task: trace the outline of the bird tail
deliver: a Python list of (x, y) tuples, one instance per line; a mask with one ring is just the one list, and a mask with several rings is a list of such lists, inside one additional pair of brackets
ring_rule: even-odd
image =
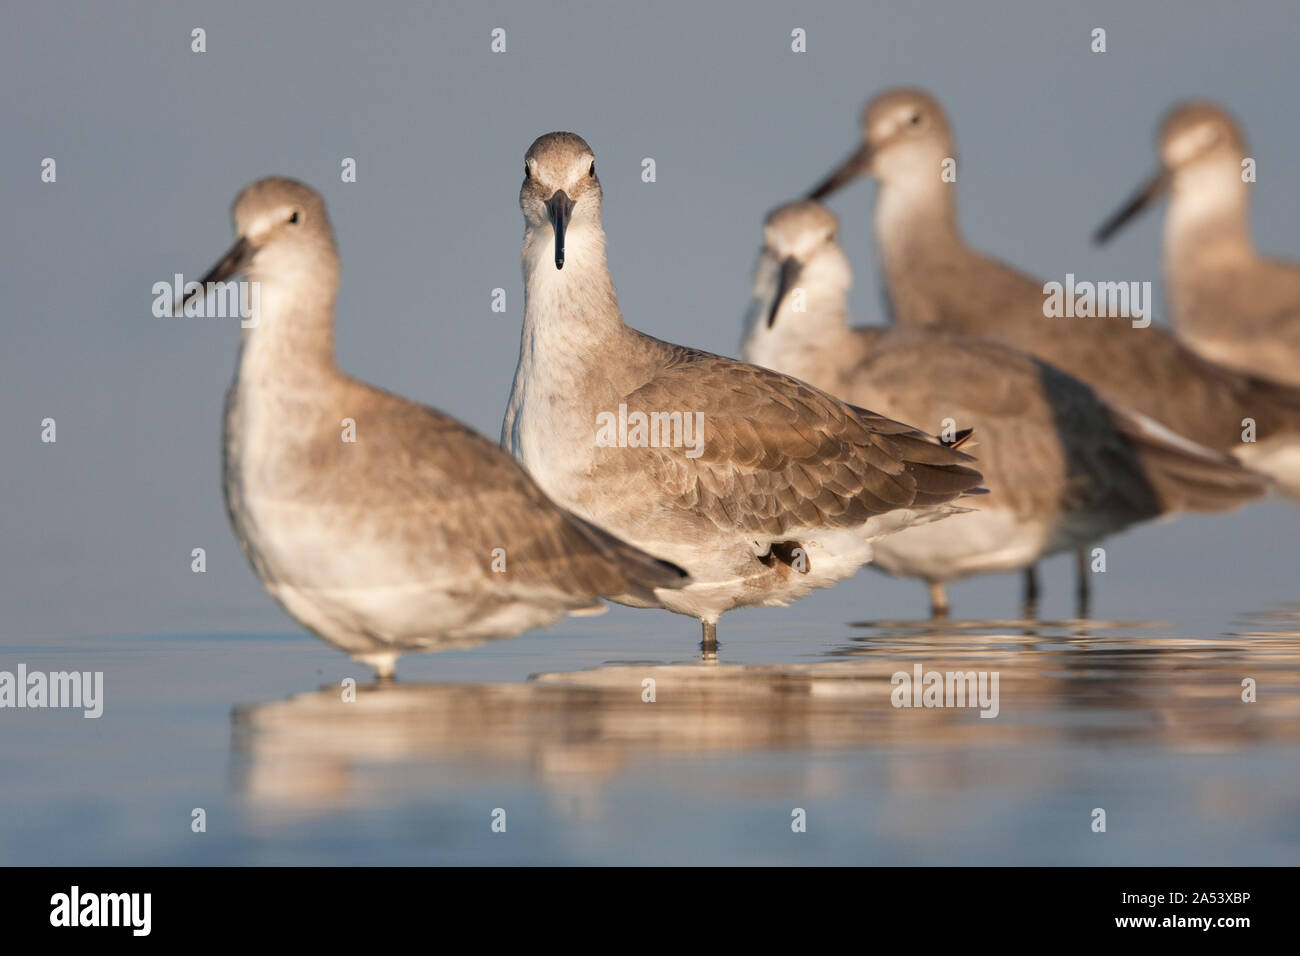
[(989, 493), (981, 484), (984, 476), (971, 465), (978, 463), (975, 457), (958, 449), (971, 439), (974, 430), (969, 428), (958, 431), (952, 441), (946, 441), (910, 426), (851, 404), (854, 413), (872, 430), (888, 437), (915, 483), (914, 507), (919, 508), (945, 504), (958, 498)]
[(1133, 444), (1141, 461), (1149, 483), (1163, 511), (1184, 511), (1217, 512), (1229, 510), (1266, 495), (1273, 486), (1270, 478), (1247, 467), (1230, 455), (1207, 448), (1170, 430), (1152, 419), (1129, 410), (1115, 409), (1113, 415), (1116, 426)]
[(601, 595), (617, 603), (643, 607), (661, 607), (660, 603), (654, 593), (655, 588), (677, 589), (692, 583), (689, 574), (676, 564), (656, 557), (606, 531), (597, 525), (576, 515), (570, 517), (581, 531), (607, 556), (619, 571), (626, 585), (626, 592), (618, 594)]

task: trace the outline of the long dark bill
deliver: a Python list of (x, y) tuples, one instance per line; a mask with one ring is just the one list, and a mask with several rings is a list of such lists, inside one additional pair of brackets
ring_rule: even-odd
[(225, 254), (199, 281), (199, 288), (185, 295), (176, 307), (177, 314), (181, 314), (184, 308), (193, 298), (205, 295), (209, 283), (221, 282), (242, 271), (252, 257), (255, 250), (246, 237), (240, 236)]
[(574, 203), (563, 190), (557, 190), (546, 204), (548, 213), (555, 235), (555, 263), (557, 270), (562, 269), (565, 259), (565, 236), (567, 225), (571, 215)]
[(781, 264), (780, 275), (777, 289), (767, 321), (767, 327), (771, 328), (774, 324), (781, 305), (789, 291), (794, 288), (801, 270), (801, 264), (792, 258), (785, 258)]
[(809, 192), (807, 198), (817, 200), (825, 198), (869, 171), (871, 160), (871, 152), (864, 143), (843, 161), (820, 183)]
[(1148, 207), (1164, 192), (1168, 185), (1168, 174), (1162, 169), (1153, 175), (1109, 218), (1097, 229), (1093, 237), (1095, 243), (1102, 244), (1109, 240), (1111, 236)]

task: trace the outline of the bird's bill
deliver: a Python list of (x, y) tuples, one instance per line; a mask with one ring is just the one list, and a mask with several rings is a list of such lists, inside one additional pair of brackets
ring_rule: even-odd
[(1126, 202), (1095, 231), (1093, 239), (1098, 244), (1104, 243), (1110, 239), (1112, 235), (1150, 206), (1168, 188), (1169, 176), (1165, 170), (1159, 170), (1145, 181)]
[(563, 190), (557, 190), (546, 204), (549, 218), (555, 234), (555, 265), (558, 271), (563, 268), (565, 257), (565, 234), (572, 211), (574, 203)]
[(832, 194), (870, 171), (872, 156), (871, 151), (867, 145), (863, 144), (850, 155), (821, 182), (808, 193), (808, 199), (820, 200)]
[(800, 264), (794, 258), (786, 258), (781, 263), (778, 285), (767, 320), (767, 328), (772, 328), (783, 301), (790, 290), (794, 288), (802, 268)]
[(255, 250), (247, 238), (241, 235), (225, 254), (199, 281), (199, 288), (184, 296), (177, 308), (181, 311), (193, 298), (203, 296), (210, 283), (222, 282), (239, 273), (247, 266)]

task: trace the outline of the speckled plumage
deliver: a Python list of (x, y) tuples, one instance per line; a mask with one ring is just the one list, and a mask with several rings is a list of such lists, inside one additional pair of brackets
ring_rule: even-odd
[[(502, 441), (554, 499), (636, 543), (681, 565), (692, 575), (692, 585), (661, 597), (666, 607), (700, 618), (708, 628), (726, 609), (745, 604), (782, 604), (850, 574), (871, 557), (870, 541), (904, 526), (950, 514), (955, 500), (979, 484), (970, 457), (913, 428), (847, 404), (780, 373), (657, 340), (624, 324), (605, 261), (598, 180), (587, 173), (592, 151), (572, 134), (550, 134), (532, 146), (521, 201), (527, 226), (524, 243), (526, 306), (519, 365), (503, 427)], [(598, 447), (596, 418), (622, 406), (632, 411), (700, 414), (705, 429), (701, 455), (689, 458), (680, 447)], [(563, 269), (554, 265), (545, 202), (559, 190), (575, 198)], [(798, 545), (808, 567), (795, 573), (783, 556)]]

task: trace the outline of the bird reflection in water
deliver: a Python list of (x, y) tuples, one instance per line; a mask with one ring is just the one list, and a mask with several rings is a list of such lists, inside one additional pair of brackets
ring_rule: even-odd
[[(933, 785), (962, 787), (973, 754), (984, 767), (1034, 747), (1049, 749), (1072, 745), (1150, 747), (1175, 752), (1223, 752), (1300, 738), (1300, 607), (1249, 618), (1238, 634), (1204, 640), (1162, 636), (1164, 625), (1109, 622), (895, 622), (854, 625), (855, 635), (817, 660), (795, 665), (621, 662), (573, 672), (542, 674), (522, 683), (383, 683), (357, 686), (353, 703), (336, 686), (235, 710), (232, 720), (242, 792), (253, 807), (295, 815), (382, 803), (412, 789), (462, 788), (530, 778), (557, 799), (589, 802), (623, 776), (659, 762), (675, 768), (674, 785), (691, 787), (690, 761), (779, 753), (805, 756), (851, 752), (886, 754), (901, 787), (924, 765)], [(896, 708), (891, 699), (894, 674), (911, 673), (918, 663), (927, 672), (997, 672), (1001, 700), (996, 720), (981, 719), (978, 707)], [(1243, 678), (1257, 682), (1257, 701), (1243, 703)], [(1009, 760), (1011, 765), (1032, 785), (1032, 767)]]

